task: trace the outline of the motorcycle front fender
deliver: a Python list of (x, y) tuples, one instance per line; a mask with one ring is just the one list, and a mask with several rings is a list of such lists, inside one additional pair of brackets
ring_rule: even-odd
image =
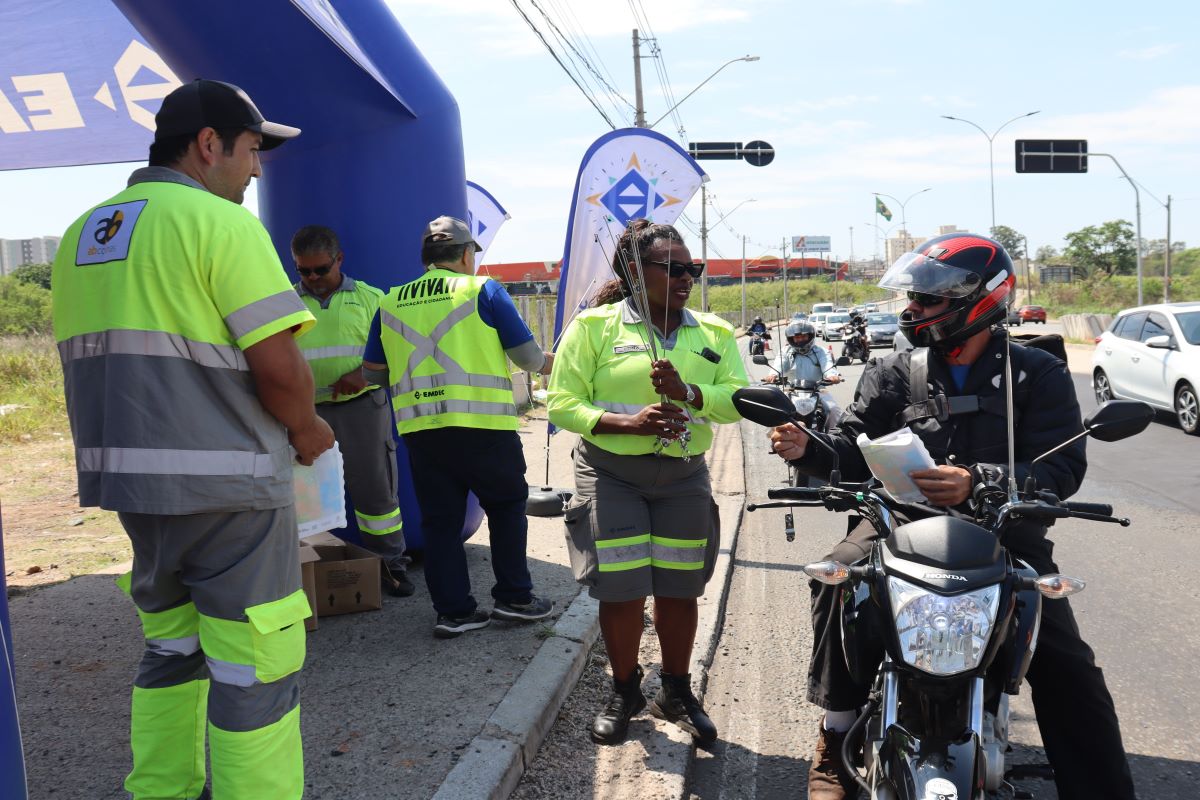
[(883, 784), (876, 793), (878, 798), (893, 797), (897, 800), (976, 800), (984, 795), (984, 779), (978, 739), (970, 732), (958, 741), (931, 738), (920, 740), (898, 725), (894, 725), (886, 732), (880, 752), (880, 769)]

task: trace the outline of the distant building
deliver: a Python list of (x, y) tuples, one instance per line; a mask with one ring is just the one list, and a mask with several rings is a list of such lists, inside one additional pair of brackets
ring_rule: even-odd
[(52, 263), (58, 249), (62, 237), (54, 236), (23, 239), (0, 239), (0, 275), (8, 275), (16, 268), (27, 264), (44, 263)]
[(1042, 284), (1057, 283), (1070, 283), (1073, 279), (1073, 269), (1069, 266), (1043, 266), (1038, 269), (1039, 279)]
[(889, 265), (894, 262), (902, 255), (913, 250), (926, 240), (924, 237), (915, 236), (902, 228), (886, 240), (886, 260)]

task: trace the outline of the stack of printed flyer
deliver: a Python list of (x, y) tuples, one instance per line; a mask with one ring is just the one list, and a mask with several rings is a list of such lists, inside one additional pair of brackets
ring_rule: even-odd
[(935, 463), (920, 439), (907, 426), (871, 441), (865, 433), (858, 436), (857, 443), (873, 475), (882, 482), (888, 493), (902, 502), (922, 502), (926, 499), (908, 475), (914, 471), (933, 468)]
[(343, 462), (339, 447), (335, 442), (333, 447), (321, 454), (311, 466), (293, 464), (293, 472), (296, 512), (299, 537), (303, 539), (311, 534), (338, 529), (346, 526), (346, 513)]

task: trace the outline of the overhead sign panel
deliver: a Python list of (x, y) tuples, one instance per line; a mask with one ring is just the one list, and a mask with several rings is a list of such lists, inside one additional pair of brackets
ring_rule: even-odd
[(831, 250), (831, 236), (792, 236), (792, 250), (795, 252), (827, 252)]
[(688, 151), (689, 155), (698, 160), (736, 160), (740, 157), (741, 147), (741, 142), (689, 142)]
[(1087, 140), (1042, 140), (1020, 139), (1015, 142), (1016, 154), (1016, 173), (1084, 173), (1088, 171)]

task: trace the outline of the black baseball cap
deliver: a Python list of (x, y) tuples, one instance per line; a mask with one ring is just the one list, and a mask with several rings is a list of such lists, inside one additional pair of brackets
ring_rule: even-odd
[(269, 150), (301, 134), (301, 129), (267, 121), (246, 93), (235, 85), (215, 80), (198, 79), (178, 87), (165, 97), (155, 118), (156, 128), (155, 139), (196, 133), (207, 126), (217, 129), (242, 128), (261, 133), (263, 137), (261, 150)]

